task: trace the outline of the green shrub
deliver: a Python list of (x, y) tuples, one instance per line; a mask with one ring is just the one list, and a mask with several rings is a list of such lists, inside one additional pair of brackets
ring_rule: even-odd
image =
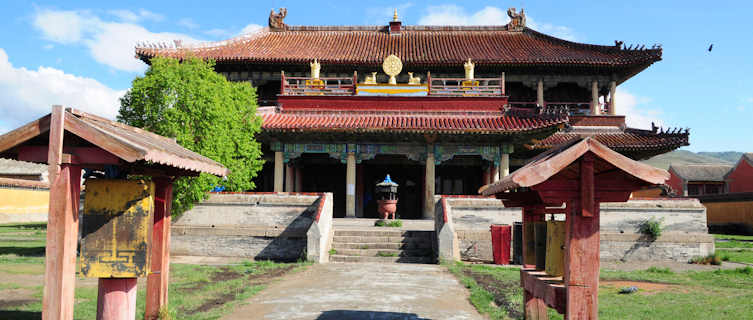
[(639, 227), (639, 232), (655, 240), (656, 239), (661, 236), (662, 230), (661, 224), (663, 220), (659, 219), (651, 218), (642, 223)]
[(692, 264), (717, 265), (721, 265), (722, 263), (722, 257), (716, 253), (714, 253), (704, 257), (697, 257), (693, 258), (688, 262)]
[(674, 272), (668, 268), (661, 268), (655, 267), (651, 267), (647, 269), (646, 272), (664, 274), (674, 274)]

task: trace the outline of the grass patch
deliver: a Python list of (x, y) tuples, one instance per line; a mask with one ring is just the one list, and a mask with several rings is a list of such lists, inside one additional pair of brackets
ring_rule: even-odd
[(397, 257), (398, 255), (399, 254), (395, 252), (379, 251), (378, 251), (376, 255), (380, 257)]
[[(250, 297), (262, 290), (269, 283), (287, 272), (295, 271), (311, 264), (306, 262), (292, 263), (278, 263), (267, 261), (247, 261), (237, 265), (214, 266), (171, 264), (170, 272), (169, 303), (170, 308), (160, 312), (174, 319), (217, 319)], [(46, 224), (15, 224), (13, 225), (0, 225), (0, 306), (0, 319), (41, 319), (44, 265), (44, 256)], [(96, 319), (97, 293), (96, 280), (78, 278), (75, 296), (74, 319)], [(137, 319), (143, 319), (146, 285), (139, 285), (137, 293)], [(5, 290), (24, 290), (23, 296), (7, 297)]]
[(749, 241), (753, 242), (753, 236), (747, 235), (737, 235), (717, 234), (713, 234), (714, 238), (718, 240), (732, 240)]
[(722, 257), (727, 259), (726, 261), (735, 262), (740, 263), (753, 264), (753, 250), (739, 249), (734, 250), (726, 249), (720, 249), (716, 251), (718, 255), (719, 253)]
[(388, 220), (378, 219), (380, 220), (376, 220), (374, 225), (380, 227), (402, 227), (403, 225), (402, 221), (400, 219), (392, 220)]
[(337, 250), (335, 249), (330, 249), (328, 253), (331, 255), (333, 255), (337, 254)]
[[(753, 319), (753, 266), (731, 270), (674, 272), (665, 268), (651, 268), (639, 271), (601, 271), (601, 285), (599, 291), (599, 317), (603, 319), (676, 319), (690, 315), (695, 319)], [(493, 319), (523, 319), (514, 311), (519, 309), (522, 316), (522, 290), (519, 286), (519, 269), (464, 264), (459, 263), (446, 266), (471, 293), (470, 302), (481, 312)], [(620, 289), (627, 286), (636, 286), (639, 290), (632, 294), (619, 294)], [(498, 281), (495, 287), (483, 287), (485, 275)], [(549, 319), (562, 319), (563, 317), (550, 308)], [(496, 302), (494, 297), (506, 297), (510, 305)], [(503, 288), (497, 292), (495, 288)]]

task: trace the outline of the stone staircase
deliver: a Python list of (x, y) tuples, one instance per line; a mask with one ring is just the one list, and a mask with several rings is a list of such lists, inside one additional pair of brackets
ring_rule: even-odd
[(366, 262), (389, 263), (437, 263), (432, 247), (434, 239), (434, 231), (397, 229), (386, 227), (372, 227), (346, 228), (335, 226), (332, 248), (330, 252), (330, 262)]

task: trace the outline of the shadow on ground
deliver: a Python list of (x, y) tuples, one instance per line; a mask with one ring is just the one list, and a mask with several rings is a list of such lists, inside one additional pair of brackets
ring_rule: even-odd
[(363, 320), (361, 319), (375, 320), (431, 320), (426, 318), (419, 318), (416, 314), (412, 313), (387, 312), (375, 311), (339, 310), (324, 311), (320, 316), (315, 319), (320, 320)]
[(33, 311), (8, 311), (0, 310), (0, 319), (7, 320), (37, 320), (42, 318), (41, 312)]
[(17, 247), (9, 246), (7, 247), (0, 247), (0, 255), (13, 254), (19, 256), (44, 256), (45, 252), (45, 246), (37, 247)]

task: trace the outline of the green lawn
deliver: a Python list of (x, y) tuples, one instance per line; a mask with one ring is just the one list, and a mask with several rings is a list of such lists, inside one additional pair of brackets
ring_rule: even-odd
[[(674, 273), (666, 269), (653, 268), (642, 271), (624, 272), (602, 270), (599, 294), (599, 316), (603, 319), (676, 319), (692, 315), (692, 319), (753, 319), (753, 267), (734, 270)], [(519, 286), (519, 269), (513, 268), (473, 265), (459, 263), (448, 267), (471, 292), (470, 300), (478, 310), (493, 319), (522, 319), (522, 290)], [(639, 292), (631, 294), (619, 294), (620, 287), (634, 285), (639, 288)], [(550, 309), (550, 319), (563, 319), (561, 315)], [(489, 285), (490, 279), (496, 279), (495, 285)]]
[[(263, 262), (246, 262), (240, 265), (210, 266), (179, 264), (171, 264), (169, 295), (170, 316), (174, 319), (216, 319), (264, 288), (267, 284), (287, 272), (296, 271), (309, 263), (279, 263)], [(44, 268), (45, 225), (0, 225), (0, 319), (39, 319), (41, 315), (41, 305)], [(78, 278), (76, 292), (75, 319), (94, 319), (96, 315), (97, 288), (95, 279), (86, 279)], [(143, 319), (145, 291), (145, 284), (139, 284), (137, 295), (137, 319)]]

